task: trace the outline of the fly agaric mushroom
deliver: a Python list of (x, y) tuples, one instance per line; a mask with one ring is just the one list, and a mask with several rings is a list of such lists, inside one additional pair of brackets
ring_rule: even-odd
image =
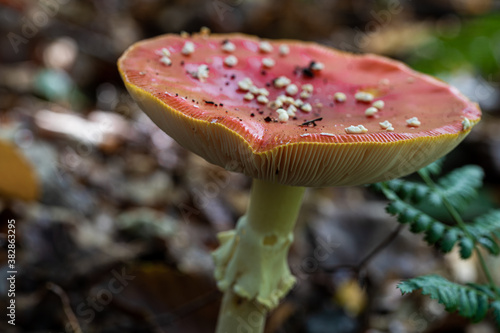
[[(463, 139), (480, 119), (480, 109), (453, 88), (429, 76), (417, 73), (401, 63), (374, 55), (357, 55), (341, 52), (312, 43), (289, 41), (263, 41), (254, 37), (238, 34), (210, 35), (205, 33), (188, 36), (166, 35), (140, 42), (129, 48), (119, 60), (118, 66), (128, 91), (158, 126), (183, 146), (212, 163), (232, 171), (241, 172), (253, 178), (250, 203), (247, 214), (239, 219), (235, 230), (219, 233), (220, 246), (213, 254), (216, 266), (215, 275), (219, 289), (225, 293), (217, 329), (218, 333), (249, 332), (262, 332), (266, 315), (292, 287), (295, 281), (289, 270), (286, 260), (305, 187), (345, 186), (376, 182), (407, 175), (448, 153)], [(187, 55), (182, 51), (187, 42), (194, 44), (194, 51)], [(228, 64), (226, 45), (231, 42), (231, 54), (236, 60)], [(263, 95), (270, 102), (265, 106), (255, 98)], [(162, 61), (167, 49), (170, 62)]]

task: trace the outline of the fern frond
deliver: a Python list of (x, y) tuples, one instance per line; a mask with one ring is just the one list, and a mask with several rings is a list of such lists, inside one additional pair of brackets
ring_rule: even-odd
[(478, 244), (479, 244), (487, 250), (491, 255), (496, 256), (500, 254), (500, 247), (491, 236), (484, 236), (477, 239)]
[[(469, 223), (465, 223), (460, 215), (459, 211), (464, 210), (477, 195), (483, 180), (483, 170), (479, 167), (470, 165), (455, 170), (435, 182), (430, 176), (437, 176), (441, 171), (442, 159), (420, 170), (419, 173), (425, 183), (421, 183), (398, 179), (376, 184), (372, 187), (384, 193), (385, 197), (390, 201), (386, 209), (388, 213), (395, 215), (400, 223), (409, 224), (411, 233), (425, 233), (424, 239), (428, 244), (437, 246), (443, 252), (449, 252), (458, 244), (461, 257), (465, 259), (469, 258), (479, 245), (486, 249), (492, 255), (500, 255), (500, 210), (494, 210), (475, 219)], [(470, 284), (466, 285), (457, 284), (437, 275), (422, 276), (402, 282), (397, 286), (403, 294), (408, 293), (421, 289), (423, 294), (429, 296), (445, 306), (447, 312), (454, 312), (475, 322), (481, 321), (490, 309), (500, 329), (500, 288), (495, 286), (486, 266), (482, 264), (483, 269), (489, 280), (489, 285)], [(413, 205), (422, 201), (436, 206), (443, 205), (456, 223), (451, 225), (440, 222)]]
[(423, 239), (430, 245), (432, 245), (440, 241), (443, 236), (446, 229), (445, 225), (441, 223), (436, 221), (431, 226), (426, 232), (425, 231), (426, 235)]
[(467, 283), (468, 286), (478, 290), (486, 294), (489, 298), (494, 299), (495, 299), (499, 296), (496, 295), (494, 290), (488, 285), (479, 284), (475, 283)]
[(500, 301), (494, 301), (490, 306), (493, 312), (494, 317), (499, 328), (500, 326)]
[(434, 162), (419, 170), (420, 172), (429, 173), (427, 174), (432, 175), (436, 176), (442, 173), (442, 167), (444, 160), (444, 158), (442, 158)]
[(462, 259), (466, 259), (470, 258), (473, 252), (474, 248), (474, 242), (471, 238), (467, 237), (462, 237), (459, 244), (460, 246), (460, 255)]
[(410, 202), (416, 203), (420, 202), (424, 199), (429, 196), (430, 189), (424, 184), (416, 182), (408, 181), (400, 179), (396, 179), (385, 182), (386, 186), (391, 190), (395, 192), (399, 197), (405, 201)]
[(477, 197), (477, 191), (482, 185), (484, 174), (483, 170), (478, 166), (472, 165), (468, 165), (454, 170), (445, 176), (440, 178), (437, 183), (441, 193), (441, 202), (444, 197), (455, 209), (462, 210), (474, 199)]
[(386, 210), (389, 214), (397, 216), (398, 221), (401, 223), (406, 223), (413, 224), (417, 223), (419, 225), (415, 228), (415, 233), (426, 231), (432, 225), (439, 222), (419, 209), (414, 207), (410, 204), (405, 202), (397, 197), (393, 197), (392, 201), (387, 205)]
[(473, 220), (473, 222), (467, 226), (467, 231), (477, 238), (482, 237), (480, 236), (491, 234), (495, 236), (500, 239), (500, 210), (493, 210), (480, 216)]
[(447, 312), (453, 312), (457, 311), (462, 317), (470, 318), (473, 322), (477, 322), (483, 319), (486, 315), (490, 307), (494, 311), (500, 311), (500, 306), (497, 310), (494, 305), (496, 302), (490, 303), (489, 295), (482, 291), (472, 287), (454, 283), (438, 275), (428, 275), (407, 280), (397, 284), (403, 295), (421, 289), (423, 295), (428, 295), (433, 299), (444, 305)]
[(499, 244), (500, 236), (500, 210), (494, 210), (485, 214), (474, 219), (471, 223), (467, 224), (466, 229), (469, 234), (474, 238), (474, 241), (478, 243), (487, 250), (493, 255), (500, 255), (500, 248)]
[(438, 243), (441, 250), (446, 253), (450, 251), (457, 242), (464, 237), (464, 233), (458, 228), (452, 226), (448, 226), (438, 221), (424, 212), (399, 198), (396, 193), (386, 187), (383, 187), (383, 192), (387, 198), (391, 200), (386, 209), (389, 214), (397, 216), (397, 220), (401, 223), (410, 224), (410, 231), (417, 234), (425, 232), (424, 240), (430, 245)]
[(451, 251), (459, 239), (460, 233), (461, 235), (460, 231), (454, 228), (451, 228), (446, 231), (440, 243), (440, 247), (442, 251), (446, 253)]
[[(477, 218), (467, 225), (465, 229), (458, 225), (448, 225), (438, 221), (418, 208), (414, 207), (414, 203), (421, 201), (425, 197), (426, 201), (436, 205), (441, 205), (445, 200), (453, 206), (464, 208), (468, 206), (470, 200), (476, 196), (478, 187), (482, 184), (483, 173), (482, 169), (476, 166), (465, 166), (450, 173), (439, 180), (435, 187), (431, 187), (425, 184), (398, 179), (376, 184), (376, 189), (382, 191), (390, 201), (386, 209), (388, 213), (397, 216), (398, 222), (410, 225), (410, 231), (414, 233), (425, 233), (425, 241), (430, 245), (436, 245), (445, 253), (450, 252), (456, 244), (459, 244), (461, 257), (465, 260), (472, 255), (475, 245), (479, 244), (493, 255), (500, 255), (500, 210), (496, 210)], [(437, 173), (437, 167), (431, 167), (432, 171)]]
[[(462, 230), (455, 226), (450, 226), (438, 221), (429, 215), (414, 207), (410, 204), (405, 202), (398, 198), (393, 198), (386, 209), (389, 214), (396, 215), (399, 223), (410, 224), (410, 231), (416, 234), (421, 233), (425, 233), (424, 239), (429, 245), (433, 245), (437, 243), (439, 248), (445, 253), (450, 252), (455, 244), (460, 241), (461, 246), (467, 247), (463, 251), (464, 256), (470, 257), (473, 250), (474, 242), (466, 242), (462, 245), (463, 239), (467, 238)], [(469, 243), (473, 246), (469, 247)]]

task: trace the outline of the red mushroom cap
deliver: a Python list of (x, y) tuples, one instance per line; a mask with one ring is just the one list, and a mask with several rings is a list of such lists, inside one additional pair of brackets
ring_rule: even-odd
[[(358, 55), (342, 52), (312, 43), (283, 40), (268, 41), (263, 46), (258, 38), (239, 34), (210, 35), (199, 34), (187, 37), (166, 35), (140, 42), (130, 47), (118, 61), (119, 69), (128, 90), (141, 107), (158, 126), (182, 145), (210, 162), (233, 171), (238, 171), (255, 178), (298, 186), (336, 186), (369, 183), (402, 176), (411, 173), (449, 152), (465, 137), (481, 115), (477, 104), (470, 102), (454, 88), (429, 76), (415, 72), (402, 63), (375, 55)], [(289, 95), (311, 105), (290, 113), (287, 122), (276, 110), (276, 105), (265, 104), (266, 98), (255, 98), (265, 91), (256, 89), (265, 88), (269, 94), (265, 97), (272, 103), (280, 95)], [(275, 80), (283, 75), (299, 89), (282, 87)], [(247, 77), (254, 92), (252, 100), (243, 82)], [(337, 91), (346, 95), (346, 101), (339, 101)], [(355, 130), (351, 126), (364, 125)], [(301, 102), (294, 101), (299, 107)]]

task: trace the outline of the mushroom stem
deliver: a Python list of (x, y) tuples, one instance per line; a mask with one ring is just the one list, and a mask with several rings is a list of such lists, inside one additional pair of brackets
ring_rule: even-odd
[(213, 254), (215, 265), (215, 276), (219, 289), (225, 293), (216, 332), (221, 333), (236, 333), (240, 332), (257, 333), (263, 332), (267, 313), (278, 305), (280, 299), (286, 295), (295, 282), (295, 278), (291, 275), (287, 260), (288, 251), (293, 239), (293, 231), (305, 189), (301, 187), (293, 187), (265, 181), (254, 179), (251, 194), (250, 203), (247, 214), (240, 218), (235, 230), (223, 232), (218, 235), (221, 245)]
[(262, 333), (264, 330), (266, 317), (268, 310), (254, 302), (245, 299), (237, 295), (229, 288), (224, 294), (221, 308), (219, 314), (216, 333)]

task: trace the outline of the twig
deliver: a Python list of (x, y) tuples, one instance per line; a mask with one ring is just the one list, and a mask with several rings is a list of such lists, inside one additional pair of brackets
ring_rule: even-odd
[(315, 127), (317, 126), (316, 122), (319, 121), (320, 121), (324, 118), (321, 117), (320, 118), (312, 119), (314, 120), (309, 120), (304, 122), (300, 125), (298, 126), (308, 126), (312, 124), (314, 128)]
[(323, 271), (330, 273), (340, 269), (344, 269), (346, 268), (351, 269), (358, 273), (378, 254), (384, 249), (393, 241), (395, 240), (403, 228), (404, 226), (401, 224), (393, 231), (371, 251), (356, 265), (352, 265), (346, 264), (333, 266), (328, 268), (323, 268)]
[(363, 259), (361, 260), (357, 266), (359, 271), (360, 270), (369, 263), (369, 261), (396, 239), (399, 234), (402, 230), (404, 226), (400, 223), (397, 228), (389, 235)]
[(75, 333), (82, 333), (82, 330), (74, 313), (71, 307), (68, 295), (66, 293), (60, 286), (49, 281), (46, 285), (47, 289), (55, 293), (60, 299), (62, 303), (64, 311), (72, 328)]

